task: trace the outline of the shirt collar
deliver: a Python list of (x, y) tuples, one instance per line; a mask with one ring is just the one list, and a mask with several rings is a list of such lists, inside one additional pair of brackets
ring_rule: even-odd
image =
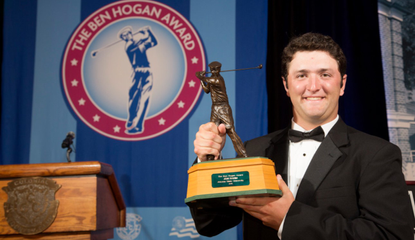
[[(330, 122), (327, 123), (322, 125), (321, 126), (325, 134), (326, 137), (327, 135), (332, 128), (337, 122), (339, 118), (339, 115), (337, 115), (335, 119)], [(292, 129), (303, 132), (309, 132), (313, 130), (311, 130), (307, 131), (299, 125), (298, 124), (294, 122), (293, 117), (291, 121), (292, 123), (291, 125)]]

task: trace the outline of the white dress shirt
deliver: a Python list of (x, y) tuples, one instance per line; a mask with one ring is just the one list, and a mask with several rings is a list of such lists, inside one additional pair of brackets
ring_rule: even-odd
[[(299, 142), (292, 142), (290, 141), (289, 145), (288, 166), (287, 183), (290, 190), (293, 194), (295, 199), (298, 189), (306, 171), (315, 153), (320, 146), (321, 142), (311, 139), (306, 139)], [(338, 120), (340, 116), (337, 116), (334, 120), (321, 126), (324, 132), (326, 137), (328, 133)], [(311, 130), (307, 131), (297, 124), (292, 120), (292, 129), (303, 132), (310, 132)], [(285, 223), (285, 216), (280, 227), (278, 233), (279, 238), (281, 239), (281, 237), (284, 221)]]

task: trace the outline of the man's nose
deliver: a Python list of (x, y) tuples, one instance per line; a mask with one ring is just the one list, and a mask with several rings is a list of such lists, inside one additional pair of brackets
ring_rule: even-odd
[(320, 80), (317, 75), (312, 74), (312, 75), (309, 76), (307, 87), (307, 90), (312, 91), (316, 91), (320, 90), (321, 86)]

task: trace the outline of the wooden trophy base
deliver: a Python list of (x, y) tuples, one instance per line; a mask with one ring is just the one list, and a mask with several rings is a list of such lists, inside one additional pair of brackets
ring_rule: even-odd
[(229, 198), (240, 196), (281, 196), (281, 191), (279, 188), (276, 175), (274, 162), (267, 158), (261, 157), (250, 157), (246, 158), (242, 158), (221, 160), (207, 161), (195, 164), (188, 171), (189, 177), (187, 195), (185, 202), (188, 206), (205, 207), (215, 207), (228, 206)]

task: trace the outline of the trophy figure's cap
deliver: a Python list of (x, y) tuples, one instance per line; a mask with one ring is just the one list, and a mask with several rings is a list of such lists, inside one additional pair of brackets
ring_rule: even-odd
[(211, 70), (220, 70), (220, 69), (222, 65), (220, 62), (215, 61), (213, 62), (212, 62), (208, 65)]

